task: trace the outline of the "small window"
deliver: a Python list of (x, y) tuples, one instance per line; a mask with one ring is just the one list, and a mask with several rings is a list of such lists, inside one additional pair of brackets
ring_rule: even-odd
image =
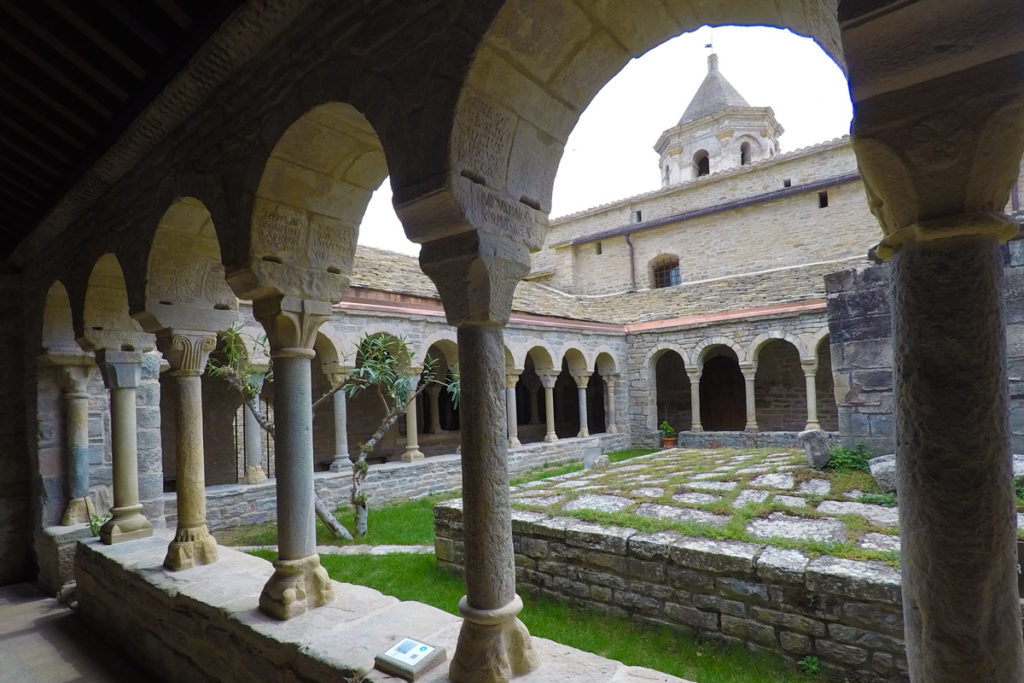
[(681, 283), (681, 279), (678, 259), (673, 258), (670, 260), (663, 260), (653, 268), (653, 284), (655, 288), (663, 288), (677, 285)]
[(818, 204), (819, 208), (826, 208), (828, 205), (828, 195), (827, 191), (819, 191), (818, 194)]
[(665, 165), (662, 170), (662, 178), (663, 186), (668, 186), (670, 183), (670, 169), (668, 165)]
[(709, 175), (710, 171), (709, 159), (707, 151), (701, 150), (694, 155), (693, 161), (695, 177), (699, 177)]
[(633, 210), (631, 213), (631, 223), (639, 223), (643, 221), (642, 214), (642, 210)]
[(789, 179), (784, 179), (783, 182), (783, 188), (787, 188), (791, 187), (791, 180)]
[(595, 249), (597, 255), (601, 255), (602, 253), (602, 245), (600, 241), (596, 242)]
[(750, 148), (750, 144), (747, 142), (743, 142), (740, 149), (740, 161), (741, 165), (748, 165), (751, 163)]

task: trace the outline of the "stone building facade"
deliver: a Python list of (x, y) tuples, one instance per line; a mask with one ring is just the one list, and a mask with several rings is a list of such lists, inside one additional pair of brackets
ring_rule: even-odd
[[(858, 263), (883, 228), (876, 254), (889, 260), (894, 420), (899, 439), (904, 629), (910, 675), (922, 680), (1020, 680), (1024, 669), (1015, 569), (1003, 259), (999, 248), (1019, 227), (1006, 212), (1024, 145), (1024, 80), (1019, 2), (871, 3), (809, 1), (626, 4), (594, 2), (351, 3), (235, 2), (191, 25), (181, 5), (172, 20), (186, 36), (133, 97), (107, 99), (68, 87), (39, 103), (47, 81), (40, 77), (10, 111), (35, 112), (16, 130), (28, 162), (3, 167), (11, 217), (2, 274), (0, 430), (8, 446), (0, 456), (0, 583), (36, 579), (57, 522), (81, 522), (96, 504), (88, 486), (109, 476), (111, 515), (94, 547), (147, 548), (147, 570), (124, 582), (90, 581), (84, 612), (112, 624), (126, 591), (164, 591), (190, 568), (216, 573), (217, 547), (206, 524), (205, 418), (222, 409), (203, 394), (202, 370), (221, 333), (249, 310), (266, 335), (274, 363), (275, 481), (280, 557), (259, 578), (258, 610), (279, 620), (311, 619), (336, 597), (313, 539), (314, 433), (312, 367), (334, 362), (321, 335), (344, 352), (335, 321), (370, 289), (410, 308), (395, 320), (439, 353), (457, 352), (463, 390), (459, 433), (467, 590), (457, 639), (449, 632), (451, 681), (502, 681), (544, 665), (517, 612), (507, 465), (520, 383), (533, 370), (544, 393), (544, 438), (563, 440), (552, 408), (562, 405), (562, 432), (571, 435), (574, 388), (578, 439), (589, 439), (591, 383), (604, 382), (602, 410), (634, 441), (647, 439), (663, 408), (684, 419), (687, 374), (691, 428), (736, 424), (755, 434), (761, 418), (785, 430), (799, 425), (799, 380), (810, 424), (829, 319), (824, 276)], [(569, 132), (597, 90), (631, 58), (684, 31), (722, 23), (783, 25), (812, 38), (847, 71), (855, 114), (851, 137), (816, 150), (770, 155), (772, 130), (689, 157), (693, 181), (656, 192), (578, 217), (579, 230), (548, 221), (552, 181)], [(406, 234), (422, 246), (418, 265), (437, 293), (359, 282), (355, 234), (371, 192), (388, 175)], [(147, 539), (164, 524), (164, 444), (174, 442), (176, 528), (169, 543)], [(699, 252), (730, 251), (745, 239), (758, 246), (742, 271), (713, 267)], [(614, 290), (587, 276), (604, 253), (606, 240), (615, 259)], [(70, 149), (88, 149), (51, 183), (43, 180)], [(63, 75), (64, 85), (101, 74), (108, 90), (113, 70)], [(422, 453), (408, 442), (420, 423), (409, 418), (401, 456)], [(430, 334), (439, 304), (454, 330)], [(710, 219), (726, 212), (744, 219), (716, 232)], [(199, 657), (180, 661), (179, 674), (204, 668)], [(832, 208), (840, 216), (825, 239), (820, 228)], [(673, 223), (693, 249), (670, 244)], [(814, 171), (818, 152), (840, 159)], [(175, 658), (150, 663), (174, 675)], [(25, 136), (34, 118), (50, 132)], [(830, 363), (841, 362), (829, 338)]]

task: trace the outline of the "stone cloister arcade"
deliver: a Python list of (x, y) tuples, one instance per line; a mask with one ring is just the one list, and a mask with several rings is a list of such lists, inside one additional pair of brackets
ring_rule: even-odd
[[(85, 509), (82, 460), (102, 460), (82, 415), (108, 394), (113, 517), (100, 533), (106, 543), (149, 536), (160, 492), (160, 368), (173, 379), (178, 526), (164, 563), (172, 571), (217, 559), (204, 519), (204, 399), (200, 374), (220, 332), (238, 317), (235, 299), (248, 301), (267, 338), (274, 365), (273, 391), (279, 556), (260, 600), (260, 610), (280, 619), (299, 618), (334, 598), (313, 537), (313, 365), (318, 337), (347, 291), (359, 222), (371, 192), (390, 173), (396, 209), (409, 237), (422, 245), (420, 265), (436, 286), (454, 337), (463, 389), (459, 414), (467, 575), (461, 631), (449, 671), (452, 681), (502, 681), (542, 665), (517, 614), (507, 467), (509, 426), (528, 358), (544, 391), (545, 439), (558, 437), (557, 408), (568, 407), (575, 383), (579, 434), (590, 428), (591, 382), (599, 375), (608, 397), (626, 397), (612, 379), (623, 355), (583, 349), (509, 354), (504, 332), (517, 283), (529, 272), (529, 253), (542, 245), (554, 174), (569, 132), (595, 92), (634, 55), (701, 24), (770, 24), (811, 36), (847, 70), (855, 111), (852, 137), (870, 206), (885, 232), (877, 253), (892, 262), (893, 337), (906, 640), (912, 678), (925, 681), (1022, 680), (1024, 665), (1014, 551), (1016, 536), (1007, 431), (1007, 373), (998, 243), (1017, 231), (1002, 211), (1024, 147), (1024, 16), (1014, 0), (968, 2), (866, 3), (843, 1), (586, 3), (494, 2), (366, 6), (329, 3), (243, 4), (31, 234), (8, 259), (21, 339), (6, 338), (5, 370), (13, 378), (4, 427), (25, 454), (6, 491), (32, 481), (40, 504), (11, 547), (27, 558), (28, 537), (66, 512), (77, 519)], [(762, 346), (719, 343), (678, 351), (684, 370), (701, 370), (696, 404), (714, 404), (702, 377), (713, 371), (732, 378), (731, 405), (742, 388), (750, 417), (789, 424), (767, 392), (758, 400), (758, 377), (796, 378), (793, 347), (808, 387), (822, 356), (816, 343), (770, 339)], [(63, 402), (70, 505), (54, 513), (61, 458), (51, 458)], [(604, 402), (606, 429), (618, 419), (619, 399)], [(21, 510), (21, 494), (5, 493), (5, 509)]]

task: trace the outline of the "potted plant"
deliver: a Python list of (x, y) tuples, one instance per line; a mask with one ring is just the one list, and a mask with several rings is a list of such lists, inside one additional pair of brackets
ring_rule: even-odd
[(676, 446), (677, 436), (676, 430), (665, 420), (659, 425), (659, 429), (662, 435), (661, 440), (663, 448), (671, 448)]

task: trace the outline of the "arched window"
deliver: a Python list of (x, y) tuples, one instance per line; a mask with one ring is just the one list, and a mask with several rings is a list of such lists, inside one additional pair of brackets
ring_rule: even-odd
[(749, 142), (742, 142), (740, 149), (740, 161), (741, 165), (749, 165), (751, 162), (751, 157), (750, 146)]
[(709, 157), (706, 150), (699, 150), (693, 157), (694, 176), (697, 177), (708, 175), (710, 172)]
[(661, 288), (668, 287), (680, 284), (681, 278), (678, 258), (674, 256), (660, 257), (652, 262), (652, 284), (654, 288)]

